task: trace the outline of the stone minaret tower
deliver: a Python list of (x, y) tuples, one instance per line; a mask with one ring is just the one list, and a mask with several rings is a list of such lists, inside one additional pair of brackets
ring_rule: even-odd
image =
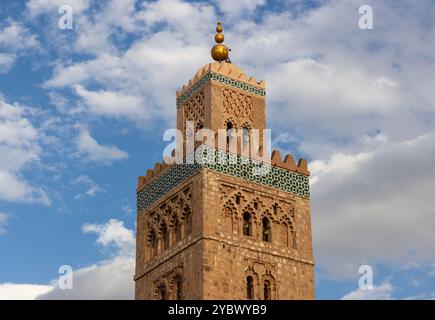
[[(296, 165), (291, 154), (282, 159), (279, 151), (273, 151), (269, 159), (269, 170), (261, 174), (252, 170), (260, 163), (254, 154), (241, 152), (243, 148), (239, 145), (234, 153), (227, 147), (208, 142), (195, 148), (202, 161), (191, 164), (173, 164), (157, 163), (153, 170), (148, 170), (147, 175), (139, 177), (137, 193), (137, 232), (135, 288), (137, 299), (314, 299), (314, 267), (312, 247), (309, 190), (309, 174), (306, 161), (302, 159)], [(193, 123), (192, 130), (211, 129), (214, 133), (221, 129), (229, 133), (226, 142), (233, 138), (232, 131), (242, 130), (250, 140), (250, 131), (266, 129), (265, 108), (265, 83), (246, 76), (244, 72), (229, 61), (227, 48), (223, 43), (222, 25), (217, 26), (216, 45), (212, 50), (212, 58), (218, 62), (208, 64), (199, 69), (194, 76), (177, 94), (177, 127), (183, 134), (183, 141), (188, 135), (186, 121)], [(266, 146), (260, 140), (260, 154), (267, 155)], [(245, 139), (243, 135), (235, 137), (238, 143)], [(186, 154), (186, 145), (176, 152)], [(212, 161), (218, 158), (232, 161)]]

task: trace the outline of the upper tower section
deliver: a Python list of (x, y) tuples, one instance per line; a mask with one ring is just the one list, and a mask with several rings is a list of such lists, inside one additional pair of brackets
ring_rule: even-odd
[(265, 106), (265, 97), (266, 93), (264, 81), (258, 81), (253, 77), (249, 77), (238, 67), (231, 63), (228, 56), (230, 49), (222, 44), (224, 38), (222, 25), (219, 21), (215, 38), (217, 43), (212, 49), (212, 58), (218, 62), (208, 63), (199, 69), (190, 81), (177, 92), (177, 127), (186, 137), (186, 121), (193, 121), (195, 133), (204, 127), (216, 132), (220, 129), (232, 129), (241, 130), (266, 129)]

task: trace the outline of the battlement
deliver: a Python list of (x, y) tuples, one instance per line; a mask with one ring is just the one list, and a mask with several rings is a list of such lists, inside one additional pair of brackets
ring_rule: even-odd
[(138, 179), (138, 184), (137, 189), (138, 191), (145, 187), (147, 185), (152, 181), (158, 177), (165, 171), (169, 168), (173, 166), (173, 165), (168, 164), (164, 161), (156, 163), (155, 164), (154, 169), (148, 169), (146, 175), (144, 176), (139, 176)]
[(265, 96), (265, 91), (266, 85), (265, 80), (257, 81), (255, 77), (247, 77), (245, 73), (238, 67), (231, 63), (221, 62), (222, 63), (214, 62), (205, 65), (197, 71), (194, 77), (177, 92), (176, 90), (177, 106), (181, 104), (206, 84), (210, 80), (219, 82), (223, 84), (243, 90), (261, 96)]
[[(309, 176), (310, 174), (308, 167), (307, 161), (304, 159), (299, 159), (297, 166), (292, 154), (287, 154), (283, 161), (279, 150), (274, 150), (270, 158), (271, 159), (270, 164), (271, 166), (283, 169), (289, 171), (301, 174), (305, 176)], [(139, 176), (137, 190), (139, 191), (141, 190), (153, 181), (159, 177), (166, 171), (176, 165), (174, 164), (170, 165), (163, 161), (155, 164), (154, 169), (147, 170), (147, 174), (144, 176)], [(220, 152), (224, 152), (228, 155), (234, 155), (223, 150), (215, 149)], [(199, 147), (203, 146), (203, 144), (196, 146)], [(206, 159), (202, 160), (206, 162)], [(174, 156), (174, 152), (172, 155)]]
[(287, 154), (284, 159), (283, 161), (279, 150), (274, 150), (272, 153), (271, 160), (271, 164), (274, 166), (280, 167), (280, 168), (295, 172), (301, 173), (301, 174), (309, 176), (310, 172), (308, 170), (308, 165), (306, 159), (300, 158), (302, 159), (299, 159), (297, 166), (292, 155), (291, 154)]

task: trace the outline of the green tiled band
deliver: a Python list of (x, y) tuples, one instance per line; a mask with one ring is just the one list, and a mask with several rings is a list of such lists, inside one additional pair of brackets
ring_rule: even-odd
[(231, 78), (215, 72), (209, 72), (182, 95), (177, 99), (177, 107), (183, 103), (188, 100), (191, 96), (199, 90), (209, 81), (216, 81), (223, 84), (227, 85), (231, 87), (243, 90), (247, 92), (262, 96), (266, 95), (266, 90), (248, 83)]
[[(196, 149), (199, 154), (199, 163), (191, 164), (184, 164), (176, 165), (166, 170), (161, 176), (137, 193), (137, 212), (139, 213), (146, 208), (165, 195), (174, 188), (198, 172), (203, 168), (207, 168), (221, 173), (244, 179), (297, 195), (309, 199), (310, 195), (309, 184), (309, 178), (304, 175), (283, 169), (258, 162), (248, 158), (233, 154), (204, 145)], [(192, 154), (189, 159), (193, 158)]]
[[(222, 173), (241, 178), (272, 187), (277, 189), (296, 194), (302, 197), (309, 198), (309, 178), (304, 175), (273, 166), (258, 162), (248, 158), (233, 154), (229, 154), (224, 151), (215, 149), (208, 146), (201, 146), (204, 160), (202, 166)], [(218, 161), (222, 159), (227, 161)]]
[(201, 165), (197, 164), (182, 164), (173, 166), (167, 170), (159, 177), (143, 189), (137, 193), (137, 211), (138, 213), (152, 204), (171, 190), (201, 170)]

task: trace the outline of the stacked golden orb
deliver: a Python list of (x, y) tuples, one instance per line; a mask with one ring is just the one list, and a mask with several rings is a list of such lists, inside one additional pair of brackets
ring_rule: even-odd
[(211, 49), (211, 55), (214, 60), (219, 62), (226, 61), (228, 58), (229, 54), (229, 50), (226, 46), (222, 44), (225, 38), (224, 37), (222, 23), (219, 21), (217, 24), (216, 30), (217, 34), (215, 36), (215, 40), (217, 44)]

